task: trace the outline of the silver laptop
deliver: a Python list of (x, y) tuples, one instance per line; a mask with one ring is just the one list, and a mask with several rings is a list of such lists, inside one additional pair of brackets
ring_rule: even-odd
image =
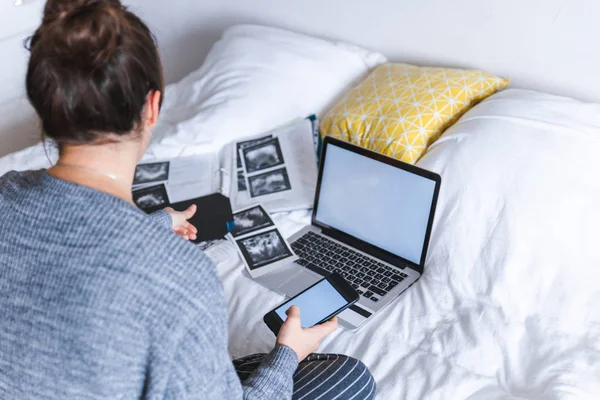
[(361, 295), (359, 302), (343, 312), (338, 316), (341, 326), (355, 331), (372, 317), (391, 303), (419, 279), (423, 272), (441, 179), (439, 175), (339, 140), (327, 137), (324, 141), (311, 225), (305, 227), (288, 239), (300, 260), (255, 280), (272, 290), (289, 297), (293, 296), (334, 271), (339, 272)]

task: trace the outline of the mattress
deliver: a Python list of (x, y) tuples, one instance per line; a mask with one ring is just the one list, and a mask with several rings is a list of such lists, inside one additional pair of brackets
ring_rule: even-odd
[[(600, 180), (594, 175), (600, 171), (600, 107), (535, 92), (507, 90), (478, 105), (442, 136), (418, 164), (442, 175), (441, 191), (425, 272), (421, 280), (356, 333), (340, 329), (324, 340), (319, 352), (342, 353), (361, 359), (371, 370), (377, 382), (377, 399), (597, 399), (600, 392), (600, 258), (597, 251), (600, 240)], [(248, 278), (232, 246), (225, 244), (208, 252), (214, 257), (229, 300), (230, 326), (230, 351), (233, 358), (271, 350), (276, 339), (262, 321), (262, 316), (284, 299)], [(274, 216), (282, 232), (289, 236), (311, 220), (309, 210)]]

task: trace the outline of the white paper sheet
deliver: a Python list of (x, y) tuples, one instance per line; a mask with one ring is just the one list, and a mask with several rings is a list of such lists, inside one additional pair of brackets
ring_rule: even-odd
[[(230, 176), (231, 185), (230, 189), (232, 201), (237, 209), (255, 203), (260, 202), (269, 212), (286, 211), (312, 207), (314, 199), (318, 170), (316, 154), (314, 150), (313, 133), (313, 124), (311, 120), (305, 119), (295, 121), (283, 127), (253, 138), (257, 139), (271, 136), (276, 138), (283, 157), (283, 162), (263, 170), (253, 171), (247, 165), (241, 150), (235, 155), (235, 150), (230, 164), (232, 170), (236, 171), (235, 175)], [(291, 189), (259, 196), (251, 197), (251, 180), (258, 175), (276, 173), (283, 170), (289, 182)], [(237, 173), (238, 169), (237, 158), (241, 159), (246, 181), (247, 191), (238, 191)], [(237, 143), (233, 143), (232, 148), (237, 149)]]
[(220, 191), (221, 180), (218, 155), (214, 153), (200, 154), (202, 155), (175, 158), (171, 160), (153, 161), (150, 163), (142, 163), (139, 167), (149, 164), (164, 163), (169, 163), (168, 180), (155, 181), (134, 186), (134, 190), (164, 182), (168, 191), (170, 202), (174, 203), (208, 195)]

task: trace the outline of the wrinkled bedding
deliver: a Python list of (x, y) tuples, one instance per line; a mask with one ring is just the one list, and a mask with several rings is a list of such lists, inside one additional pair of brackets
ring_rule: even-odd
[[(340, 330), (324, 341), (321, 351), (345, 353), (365, 361), (378, 381), (378, 399), (597, 399), (600, 395), (600, 178), (600, 106), (528, 91), (508, 90), (490, 98), (465, 115), (436, 142), (418, 165), (442, 174), (442, 186), (424, 278), (357, 333)], [(271, 350), (275, 338), (261, 320), (263, 315), (283, 299), (247, 278), (235, 253), (223, 248), (218, 267), (230, 302), (230, 351), (234, 357)], [(274, 218), (288, 236), (310, 220), (308, 212), (296, 212)]]
[[(600, 106), (545, 94), (511, 89), (492, 96), (467, 113), (435, 143), (417, 165), (441, 173), (442, 185), (424, 277), (400, 298), (356, 333), (339, 330), (324, 341), (321, 352), (338, 352), (357, 357), (367, 364), (377, 380), (379, 399), (598, 399), (600, 390)], [(230, 324), (230, 350), (232, 357), (271, 350), (276, 339), (262, 321), (263, 315), (284, 299), (250, 280), (234, 250), (227, 244), (207, 250), (214, 257), (229, 300)], [(11, 169), (41, 168), (49, 165), (40, 146), (0, 159), (0, 174)], [(274, 216), (284, 234), (289, 235), (311, 220), (308, 210)]]

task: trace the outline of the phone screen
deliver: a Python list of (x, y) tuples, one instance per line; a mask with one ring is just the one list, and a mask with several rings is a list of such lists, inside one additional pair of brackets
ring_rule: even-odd
[(331, 285), (326, 278), (310, 289), (278, 307), (275, 311), (280, 318), (285, 321), (287, 317), (286, 312), (292, 305), (298, 306), (300, 310), (301, 322), (301, 326), (304, 328), (310, 327), (318, 323), (328, 316), (347, 305), (348, 303), (344, 297)]

